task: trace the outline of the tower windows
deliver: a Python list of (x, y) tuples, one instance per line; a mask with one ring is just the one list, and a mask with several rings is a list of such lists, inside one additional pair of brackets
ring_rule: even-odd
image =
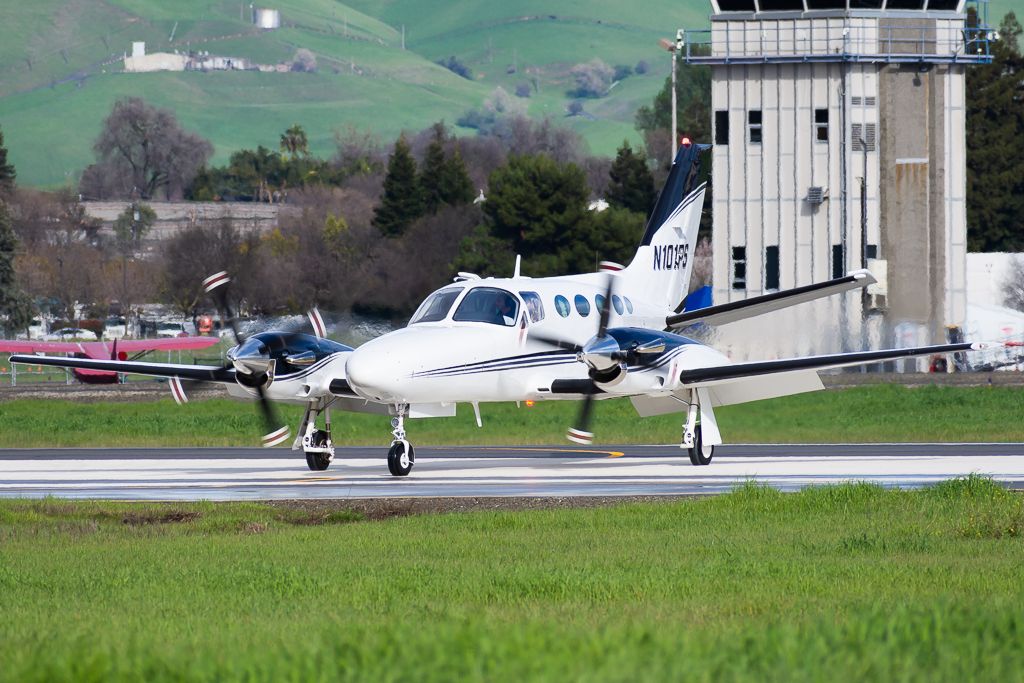
[(816, 140), (820, 142), (827, 142), (829, 138), (829, 113), (828, 109), (815, 109), (814, 114), (814, 119), (816, 134)]
[(779, 247), (777, 246), (767, 246), (765, 252), (765, 290), (778, 290), (780, 287), (780, 276)]
[(750, 110), (748, 113), (749, 137), (750, 143), (760, 145), (762, 142), (762, 110)]
[(715, 144), (724, 146), (729, 144), (729, 112), (726, 110), (719, 110), (715, 112)]
[(746, 247), (732, 247), (732, 271), (733, 275), (732, 282), (732, 289), (737, 290), (746, 290)]

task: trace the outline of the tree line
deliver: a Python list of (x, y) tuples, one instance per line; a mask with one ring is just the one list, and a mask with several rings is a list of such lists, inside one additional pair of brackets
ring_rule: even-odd
[[(203, 277), (222, 268), (232, 272), (235, 303), (251, 313), (299, 312), (311, 306), (400, 317), (412, 311), (425, 294), (464, 269), (498, 277), (511, 274), (515, 253), (524, 255), (524, 273), (539, 276), (560, 272), (593, 270), (600, 259), (629, 260), (655, 197), (654, 182), (644, 154), (624, 143), (615, 162), (589, 155), (581, 138), (549, 122), (513, 117), (503, 123), (501, 135), (456, 139), (442, 121), (420, 132), (400, 135), (387, 152), (378, 138), (352, 129), (338, 134), (334, 157), (322, 160), (309, 153), (304, 131), (297, 124), (281, 134), (277, 151), (239, 150), (224, 167), (188, 166), (172, 153), (156, 155), (150, 139), (131, 140), (107, 127), (145, 128), (131, 123), (131, 111), (146, 121), (158, 120), (171, 137), (176, 136), (173, 116), (132, 100), (115, 106), (97, 142), (97, 161), (83, 177), (82, 188), (102, 177), (114, 196), (135, 198), (115, 223), (112, 235), (84, 213), (79, 194), (67, 190), (47, 192), (17, 187), (12, 167), (0, 207), (0, 279), (5, 295), (0, 312), (15, 329), (41, 310), (71, 320), (77, 303), (86, 303), (89, 318), (124, 312), (141, 302), (164, 302), (190, 317), (210, 308), (199, 287)], [(163, 241), (145, 241), (154, 217), (146, 202), (152, 197), (199, 196), (229, 182), (262, 196), (287, 193), (287, 203), (275, 228), (260, 234), (226, 221), (196, 222)], [(602, 212), (588, 210), (589, 202), (606, 195), (612, 207)], [(105, 140), (119, 139), (118, 151), (109, 152)], [(171, 172), (160, 160), (179, 159)], [(0, 140), (0, 166), (9, 167)]]

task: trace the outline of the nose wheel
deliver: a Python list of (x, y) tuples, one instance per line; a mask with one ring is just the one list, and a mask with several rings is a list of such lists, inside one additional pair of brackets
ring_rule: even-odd
[(413, 447), (405, 438), (404, 421), (405, 406), (397, 406), (398, 414), (392, 419), (393, 435), (394, 439), (388, 453), (388, 469), (393, 476), (406, 476), (410, 473), (415, 462), (415, 451)]

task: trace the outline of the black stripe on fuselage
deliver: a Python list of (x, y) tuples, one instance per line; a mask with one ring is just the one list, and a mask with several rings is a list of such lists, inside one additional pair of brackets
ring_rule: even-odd
[(547, 365), (559, 365), (577, 361), (575, 355), (564, 351), (548, 351), (519, 356), (509, 357), (445, 367), (414, 373), (412, 377), (443, 377), (466, 374), (473, 374), (492, 371), (514, 369), (521, 367), (537, 367)]

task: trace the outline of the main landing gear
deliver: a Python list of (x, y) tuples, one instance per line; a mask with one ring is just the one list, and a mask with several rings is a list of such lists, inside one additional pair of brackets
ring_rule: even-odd
[(394, 439), (388, 453), (388, 469), (393, 476), (408, 476), (415, 462), (415, 451), (413, 447), (406, 439), (406, 434), (404, 428), (404, 420), (407, 407), (399, 404), (396, 408), (397, 415), (392, 419), (392, 434)]
[(695, 390), (687, 414), (687, 420), (684, 426), (681, 448), (686, 448), (691, 462), (694, 466), (703, 466), (711, 463), (714, 452), (714, 445), (705, 443), (701, 422), (701, 411)]
[[(312, 402), (307, 405), (297, 437), (293, 445), (293, 450), (302, 449), (305, 454), (308, 468), (313, 471), (325, 471), (333, 460), (335, 453), (331, 436), (331, 428), (329, 404), (321, 406), (316, 402)], [(324, 415), (324, 429), (317, 429), (316, 424), (317, 418), (322, 411)]]

